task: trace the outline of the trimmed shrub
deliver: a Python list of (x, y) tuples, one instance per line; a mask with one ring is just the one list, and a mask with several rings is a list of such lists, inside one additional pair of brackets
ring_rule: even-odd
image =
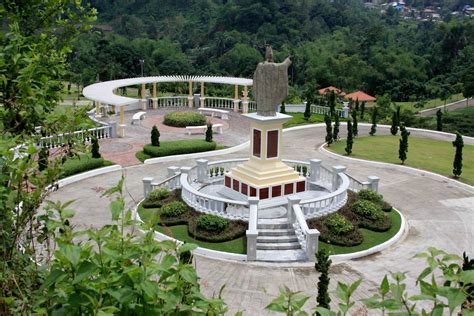
[(151, 133), (151, 145), (159, 147), (160, 145), (159, 139), (160, 135), (158, 128), (157, 128), (155, 124), (152, 128)]
[(363, 200), (367, 200), (378, 204), (382, 204), (383, 200), (383, 196), (380, 194), (374, 191), (366, 189), (365, 189), (358, 191), (358, 198)]
[(324, 223), (331, 233), (338, 235), (346, 234), (347, 233), (354, 229), (354, 227), (350, 221), (349, 221), (343, 216), (337, 213), (336, 213), (327, 217), (324, 221)]
[(176, 127), (197, 126), (206, 125), (206, 117), (201, 114), (193, 112), (172, 112), (166, 114), (164, 118), (164, 124), (170, 126)]
[(226, 219), (219, 217), (220, 216), (211, 215), (205, 214), (207, 215), (202, 215), (197, 218), (196, 223), (197, 228), (211, 232), (221, 232), (225, 230), (228, 226), (230, 222)]
[(150, 144), (145, 145), (143, 148), (143, 152), (147, 155), (154, 157), (159, 157), (191, 153), (202, 152), (208, 151), (215, 150), (216, 146), (216, 142), (206, 142), (205, 140), (194, 139), (190, 140), (166, 141), (160, 142), (160, 147), (153, 146)]
[(244, 236), (248, 225), (246, 222), (239, 220), (228, 220), (228, 225), (223, 231), (219, 232), (204, 230), (198, 227), (197, 226), (197, 218), (209, 215), (202, 215), (202, 213), (192, 212), (192, 217), (188, 223), (188, 231), (189, 235), (198, 240), (209, 242), (223, 242), (233, 240)]
[(207, 128), (205, 134), (205, 138), (206, 142), (212, 142), (213, 136), (212, 124), (207, 124)]
[(163, 200), (169, 197), (171, 193), (168, 189), (164, 188), (160, 188), (158, 189), (153, 191), (149, 193), (148, 197), (144, 200), (142, 204), (144, 208), (160, 208), (163, 204)]
[(387, 212), (391, 212), (393, 207), (392, 206), (392, 205), (385, 201), (383, 201), (381, 207), (382, 207), (382, 211)]
[(98, 139), (96, 137), (92, 137), (91, 142), (92, 143), (91, 152), (92, 158), (101, 158), (101, 155), (99, 151), (100, 150), (99, 147)]
[(353, 212), (365, 218), (372, 220), (379, 220), (383, 218), (385, 214), (383, 214), (380, 206), (370, 201), (364, 200), (360, 200), (356, 202), (355, 202), (352, 207)]
[(60, 174), (60, 178), (64, 178), (73, 175), (87, 171), (103, 167), (113, 165), (112, 161), (105, 160), (102, 158), (93, 158), (89, 155), (82, 155), (82, 156), (70, 158), (67, 159), (62, 166), (62, 170)]
[(189, 211), (188, 206), (184, 203), (180, 201), (174, 201), (169, 203), (162, 206), (160, 214), (162, 217), (173, 218), (177, 218), (183, 215)]

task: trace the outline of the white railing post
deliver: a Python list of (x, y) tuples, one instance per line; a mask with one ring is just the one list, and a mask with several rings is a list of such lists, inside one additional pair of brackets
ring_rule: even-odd
[(314, 262), (317, 260), (316, 259), (315, 255), (318, 250), (318, 245), (320, 232), (316, 229), (308, 229), (306, 233), (306, 253), (307, 257), (310, 262)]
[(379, 192), (378, 191), (379, 182), (380, 178), (376, 176), (369, 176), (368, 179), (369, 185), (369, 189), (375, 192)]
[(344, 106), (342, 110), (343, 111), (342, 113), (342, 117), (344, 118), (348, 118), (349, 116), (349, 109), (348, 102), (344, 102)]
[(198, 182), (202, 182), (201, 183), (207, 180), (208, 172), (208, 160), (204, 159), (198, 159), (197, 161), (196, 159), (197, 167), (197, 178)]
[(235, 99), (234, 101), (233, 99), (233, 110), (234, 112), (238, 112), (239, 110), (239, 105), (240, 101), (239, 99)]
[(316, 182), (320, 180), (320, 170), (322, 161), (318, 159), (311, 159), (310, 162), (310, 182)]
[(343, 166), (333, 166), (332, 169), (332, 192), (336, 191), (338, 187), (339, 183), (339, 173), (344, 172), (345, 172), (347, 168)]
[(110, 133), (109, 137), (112, 138), (117, 138), (117, 122), (113, 121), (111, 122), (109, 122), (110, 129)]
[(246, 114), (247, 112), (248, 114), (249, 108), (249, 102), (245, 100), (243, 101), (242, 102), (242, 113)]
[(256, 240), (258, 236), (257, 224), (258, 220), (258, 205), (259, 199), (255, 197), (249, 197), (248, 201), (249, 203), (249, 228), (246, 232), (247, 242), (247, 261), (255, 261), (257, 258)]
[[(180, 168), (175, 166), (171, 166), (167, 168), (168, 172), (168, 177), (171, 177), (180, 173)], [(176, 177), (170, 184), (170, 188), (168, 189), (172, 190), (177, 189), (175, 188), (179, 187), (179, 177)]]
[(152, 190), (152, 188), (151, 184), (153, 180), (153, 178), (151, 177), (145, 177), (142, 179), (143, 185), (143, 190), (145, 199)]
[(296, 221), (295, 215), (293, 210), (293, 206), (300, 203), (301, 200), (302, 199), (297, 196), (290, 196), (286, 199), (288, 200), (287, 209), (287, 214), (289, 223), (292, 224)]

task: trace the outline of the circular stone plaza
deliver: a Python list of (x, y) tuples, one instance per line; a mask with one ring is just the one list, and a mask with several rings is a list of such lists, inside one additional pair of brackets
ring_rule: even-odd
[[(84, 89), (83, 95), (94, 102), (93, 119), (100, 121), (104, 130), (100, 144), (102, 156), (117, 164), (109, 169), (99, 169), (64, 180), (49, 199), (63, 201), (75, 199), (72, 208), (76, 209), (75, 225), (83, 227), (106, 225), (111, 221), (107, 206), (111, 199), (102, 196), (103, 191), (115, 185), (124, 174), (127, 207), (134, 209), (155, 188), (181, 189), (182, 200), (199, 212), (245, 221), (248, 225), (246, 233), (247, 254), (233, 254), (198, 248), (193, 254), (203, 293), (211, 297), (225, 284), (223, 297), (231, 312), (243, 311), (249, 315), (270, 313), (264, 309), (277, 295), (282, 284), (315, 297), (319, 275), (314, 268), (314, 253), (318, 247), (319, 232), (306, 226), (306, 220), (327, 215), (339, 210), (347, 201), (348, 192), (366, 189), (377, 191), (403, 215), (401, 229), (388, 241), (363, 251), (350, 254), (332, 256), (330, 291), (334, 291), (338, 280), (349, 284), (362, 277), (363, 281), (354, 299), (372, 297), (384, 275), (396, 271), (407, 271), (408, 292), (414, 293), (416, 278), (424, 267), (424, 261), (412, 257), (431, 246), (460, 255), (464, 251), (472, 255), (474, 242), (474, 187), (436, 174), (404, 166), (359, 160), (331, 153), (325, 149), (325, 124), (315, 124), (283, 129), (282, 124), (290, 118), (277, 112), (272, 118), (260, 116), (256, 105), (249, 97), (249, 89), (254, 84), (251, 79), (220, 77), (164, 76), (135, 78), (96, 83)], [(220, 127), (214, 134), (214, 141), (226, 148), (208, 152), (148, 159), (142, 164), (135, 156), (149, 141), (152, 126), (158, 126), (162, 140), (203, 139), (203, 133), (163, 125), (163, 116), (172, 111), (191, 111), (206, 114), (211, 123)], [(206, 87), (212, 84), (231, 85), (234, 93), (229, 98), (215, 97), (206, 94)], [(455, 135), (411, 128), (412, 136), (452, 141)], [(161, 87), (170, 83), (186, 86), (189, 94), (182, 96), (160, 96)], [(118, 88), (141, 85), (141, 99), (117, 95)], [(371, 125), (359, 123), (359, 134), (368, 134)], [(378, 134), (390, 134), (389, 127), (378, 126)], [(474, 139), (466, 137), (465, 144), (474, 144)], [(156, 239), (166, 239), (170, 237), (157, 233)], [(341, 128), (341, 138), (345, 137), (345, 128)], [(316, 302), (310, 302), (307, 307), (312, 308)], [(275, 231), (285, 231), (280, 236)]]

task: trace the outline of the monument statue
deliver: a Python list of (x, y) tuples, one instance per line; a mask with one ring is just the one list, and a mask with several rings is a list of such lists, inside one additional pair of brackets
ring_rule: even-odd
[(286, 58), (284, 62), (280, 63), (273, 63), (273, 54), (271, 46), (266, 47), (265, 61), (258, 64), (253, 77), (253, 92), (257, 105), (257, 114), (263, 116), (276, 116), (276, 107), (288, 96), (288, 77), (287, 70), (291, 63), (290, 57)]

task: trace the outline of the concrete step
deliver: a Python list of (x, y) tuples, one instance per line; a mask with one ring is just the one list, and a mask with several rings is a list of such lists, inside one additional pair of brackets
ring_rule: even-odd
[(257, 246), (257, 250), (286, 250), (297, 249), (301, 249), (301, 245), (297, 242), (291, 242), (287, 243), (257, 243), (256, 248)]
[(297, 236), (295, 235), (291, 235), (293, 236), (261, 236), (257, 237), (257, 244), (260, 243), (284, 243), (297, 242), (298, 240)]
[(286, 222), (288, 223), (266, 223), (262, 224), (258, 223), (257, 225), (257, 229), (290, 229), (293, 227), (290, 223)]
[(258, 236), (288, 236), (295, 235), (295, 233), (294, 229), (259, 229), (258, 232)]
[(257, 250), (257, 261), (268, 262), (290, 262), (307, 261), (307, 257), (304, 251), (300, 249), (293, 250)]

